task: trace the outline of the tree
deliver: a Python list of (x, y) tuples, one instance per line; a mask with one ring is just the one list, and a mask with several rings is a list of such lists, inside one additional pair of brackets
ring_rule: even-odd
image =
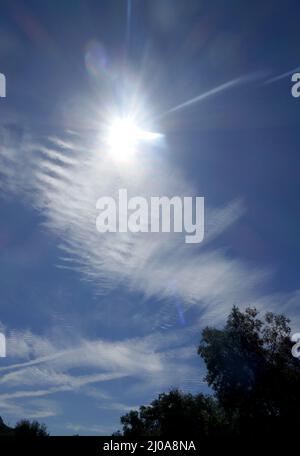
[(290, 354), (292, 345), (290, 340), (291, 332), (288, 318), (268, 312), (261, 319), (256, 309), (250, 307), (243, 312), (233, 306), (223, 329), (207, 327), (203, 330), (198, 352), (206, 363), (207, 373), (205, 379), (214, 392), (213, 396), (198, 395), (194, 396), (175, 390), (161, 394), (148, 406), (141, 406), (139, 411), (131, 411), (122, 417), (123, 435), (131, 437), (142, 436), (195, 435), (200, 439), (213, 438), (217, 436), (230, 437), (289, 435), (296, 435), (300, 421), (300, 362)]
[(199, 355), (204, 359), (207, 369), (206, 381), (213, 389), (220, 404), (233, 424), (236, 434), (265, 434), (277, 432), (292, 432), (300, 421), (300, 365), (298, 360), (291, 355), (291, 347), (289, 321), (285, 316), (267, 313), (263, 320), (259, 319), (256, 309), (247, 309), (244, 313), (234, 306), (223, 329), (217, 329), (208, 327), (203, 330), (202, 337), (198, 350)]
[(5, 424), (1, 416), (0, 417), (0, 437), (5, 436), (12, 436), (14, 432), (13, 428), (10, 427)]
[(185, 394), (176, 389), (166, 393), (162, 393), (148, 406), (141, 406), (139, 411), (132, 411), (121, 417), (121, 422), (123, 426), (123, 435), (128, 437), (145, 436), (159, 436), (164, 437), (177, 435), (184, 436), (196, 436), (200, 439), (208, 436), (212, 436), (223, 432), (226, 427), (224, 420), (224, 414), (214, 398), (200, 394), (194, 396), (190, 394)]
[(16, 425), (14, 429), (14, 434), (15, 436), (24, 437), (45, 437), (49, 436), (46, 426), (35, 421), (30, 422), (29, 420), (20, 420)]

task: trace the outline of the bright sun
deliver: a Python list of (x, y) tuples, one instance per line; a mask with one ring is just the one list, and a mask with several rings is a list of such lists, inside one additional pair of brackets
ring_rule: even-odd
[(124, 118), (118, 118), (114, 120), (108, 129), (107, 140), (110, 155), (115, 161), (126, 162), (131, 161), (136, 154), (138, 146), (141, 142), (152, 141), (162, 136), (157, 133), (150, 132), (143, 130), (136, 125), (133, 120), (128, 117)]

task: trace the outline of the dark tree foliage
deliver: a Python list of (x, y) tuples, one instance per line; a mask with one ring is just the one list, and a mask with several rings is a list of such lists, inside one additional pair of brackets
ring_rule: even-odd
[(13, 428), (10, 427), (5, 424), (1, 416), (0, 417), (0, 437), (5, 436), (13, 436), (14, 432)]
[(218, 405), (213, 397), (205, 396), (201, 394), (194, 396), (190, 394), (185, 394), (177, 390), (172, 390), (168, 393), (163, 393), (148, 406), (141, 406), (139, 411), (132, 411), (120, 418), (123, 426), (123, 432), (124, 436), (132, 437), (141, 436), (156, 436), (183, 435), (187, 436), (197, 435), (200, 437), (220, 432), (224, 427), (224, 416)]
[(262, 320), (258, 318), (258, 312), (254, 309), (246, 309), (245, 313), (234, 307), (228, 318), (224, 330), (207, 328), (202, 331), (202, 338), (198, 352), (205, 362), (207, 367), (207, 373), (206, 380), (215, 392), (220, 404), (225, 410), (227, 415), (234, 423), (235, 431), (239, 434), (272, 434), (277, 431), (291, 433), (299, 422), (300, 416), (300, 365), (298, 360), (291, 355), (290, 331), (288, 318), (268, 312)]
[(14, 429), (14, 435), (20, 437), (45, 437), (49, 436), (46, 426), (35, 421), (30, 422), (29, 420), (20, 420), (16, 425)]
[(293, 435), (300, 423), (300, 362), (292, 356), (291, 351), (289, 320), (285, 316), (268, 313), (261, 319), (255, 309), (248, 308), (243, 312), (234, 306), (223, 329), (219, 329), (208, 327), (203, 330), (198, 352), (205, 362), (207, 369), (206, 381), (213, 391), (215, 396), (206, 396), (201, 394), (194, 396), (174, 390), (167, 394), (162, 394), (148, 406), (143, 406), (137, 411), (132, 411), (122, 417), (123, 434), (127, 436), (139, 436), (196, 435), (200, 438), (219, 436), (250, 436), (284, 434)]

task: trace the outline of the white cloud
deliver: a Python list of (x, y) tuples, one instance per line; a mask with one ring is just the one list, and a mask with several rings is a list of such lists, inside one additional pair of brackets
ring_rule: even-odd
[[(110, 342), (99, 340), (93, 341), (82, 339), (78, 346), (66, 349), (64, 341), (60, 340), (59, 345), (50, 340), (43, 339), (43, 345), (56, 348), (56, 354), (52, 353), (49, 357), (45, 356), (29, 361), (9, 365), (0, 369), (4, 372), (0, 380), (1, 389), (0, 404), (4, 411), (14, 416), (22, 417), (28, 400), (35, 401), (51, 395), (64, 392), (75, 392), (99, 399), (97, 406), (102, 409), (126, 412), (130, 407), (116, 397), (112, 397), (99, 387), (117, 379), (134, 378), (136, 391), (150, 391), (167, 388), (176, 380), (176, 386), (182, 386), (198, 375), (198, 382), (201, 383), (201, 372), (189, 366), (189, 359), (195, 351), (194, 347), (185, 345), (186, 335), (183, 335), (181, 342), (177, 340), (178, 350), (174, 349), (175, 333), (164, 335), (158, 333), (148, 336), (116, 342)], [(35, 351), (34, 343), (39, 344), (41, 339), (32, 335), (22, 345), (23, 355), (27, 360), (29, 350)], [(134, 395), (134, 390), (131, 385), (128, 394)], [(14, 332), (15, 346), (18, 333)], [(97, 390), (90, 387), (97, 384)], [(18, 335), (22, 338), (23, 332)], [(47, 413), (37, 411), (35, 413)], [(58, 345), (63, 346), (61, 350)]]
[(160, 151), (161, 157), (154, 162), (150, 155), (158, 151), (141, 151), (141, 158), (128, 167), (120, 168), (106, 155), (104, 145), (91, 139), (87, 141), (65, 134), (65, 138), (48, 137), (47, 144), (31, 146), (28, 138), (23, 139), (19, 153), (7, 144), (0, 153), (0, 164), (6, 164), (3, 172), (6, 191), (26, 192), (33, 207), (40, 211), (46, 227), (60, 237), (60, 249), (64, 252), (61, 266), (78, 270), (86, 280), (92, 281), (98, 292), (102, 293), (120, 284), (129, 290), (140, 291), (147, 297), (172, 298), (176, 295), (188, 306), (197, 302), (203, 302), (203, 308), (217, 304), (219, 300), (232, 300), (233, 296), (243, 299), (265, 278), (265, 271), (256, 271), (237, 259), (229, 258), (224, 250), (215, 251), (210, 242), (233, 224), (245, 212), (241, 201), (230, 201), (226, 207), (211, 208), (207, 199), (205, 218), (206, 233), (204, 243), (197, 246), (184, 244), (184, 235), (173, 234), (133, 233), (115, 233), (99, 234), (95, 226), (97, 214), (95, 205), (100, 196), (117, 196), (118, 188), (126, 188), (129, 195), (149, 196), (197, 196), (196, 190), (164, 157), (164, 149)]
[(103, 435), (109, 435), (116, 431), (114, 426), (96, 425), (89, 425), (91, 426), (86, 425), (71, 423), (65, 423), (65, 428), (77, 434), (90, 435), (90, 434)]
[[(230, 257), (224, 249), (216, 249), (212, 241), (241, 217), (245, 210), (241, 201), (229, 201), (225, 207), (215, 208), (206, 203), (206, 234), (204, 243), (197, 246), (186, 245), (181, 234), (147, 234), (115, 233), (104, 235), (98, 233), (95, 225), (97, 213), (95, 206), (99, 196), (115, 196), (119, 188), (127, 188), (129, 195), (149, 196), (198, 196), (196, 191), (177, 170), (170, 167), (161, 149), (161, 157), (152, 160), (151, 150), (143, 151), (141, 159), (130, 168), (119, 168), (106, 156), (102, 146), (90, 140), (86, 143), (79, 137), (67, 135), (63, 138), (50, 138), (39, 145), (33, 145), (29, 138), (23, 138), (19, 147), (8, 138), (0, 152), (0, 164), (2, 175), (1, 187), (4, 192), (22, 198), (41, 214), (44, 226), (59, 238), (62, 257), (60, 266), (77, 270), (85, 280), (91, 281), (97, 292), (102, 293), (120, 285), (128, 291), (139, 292), (147, 299), (153, 297), (160, 301), (162, 307), (153, 317), (155, 330), (165, 324), (164, 313), (169, 316), (169, 302), (178, 300), (182, 309), (196, 308), (195, 324), (186, 327), (179, 334), (171, 329), (148, 336), (115, 341), (93, 340), (78, 336), (74, 341), (35, 335), (29, 331), (12, 333), (8, 339), (8, 353), (11, 365), (1, 367), (0, 385), (6, 390), (0, 395), (0, 405), (16, 415), (24, 411), (21, 407), (25, 400), (39, 401), (61, 392), (79, 392), (89, 395), (91, 386), (97, 384), (104, 395), (106, 382), (129, 378), (136, 379), (127, 392), (133, 396), (147, 392), (160, 392), (171, 386), (178, 386), (187, 389), (200, 388), (202, 369), (191, 366), (190, 358), (195, 355), (195, 345), (191, 346), (190, 337), (200, 331), (200, 323), (219, 324), (233, 304), (250, 303), (260, 300), (259, 285), (268, 277), (269, 271), (254, 269), (241, 260)], [(104, 399), (100, 406), (117, 410), (125, 405), (121, 398)], [(130, 317), (133, 321), (138, 309)]]

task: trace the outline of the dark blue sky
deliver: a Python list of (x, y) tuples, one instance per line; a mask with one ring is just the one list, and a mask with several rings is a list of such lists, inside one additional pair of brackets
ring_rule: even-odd
[[(208, 390), (203, 380), (204, 367), (195, 352), (203, 325), (220, 325), (233, 304), (286, 313), (299, 332), (299, 234), (300, 100), (291, 96), (291, 75), (300, 64), (299, 1), (182, 1), (176, 0), (50, 1), (37, 1), (2, 1), (0, 15), (0, 72), (6, 75), (7, 97), (0, 99), (0, 274), (1, 280), (0, 321), (7, 338), (8, 357), (0, 360), (0, 415), (11, 424), (24, 416), (45, 422), (52, 434), (107, 434), (119, 428), (119, 417), (129, 409), (150, 401), (155, 395), (174, 386), (193, 392)], [(114, 194), (117, 188), (128, 188), (132, 195), (197, 195), (205, 197), (205, 240), (199, 245), (187, 245), (175, 235), (114, 236), (97, 234), (95, 203), (100, 196)], [(124, 112), (134, 103), (144, 124), (165, 136), (162, 144), (146, 148), (130, 167), (117, 166), (107, 158), (102, 136), (113, 112)], [(232, 80), (232, 85), (178, 110), (169, 110)]]

